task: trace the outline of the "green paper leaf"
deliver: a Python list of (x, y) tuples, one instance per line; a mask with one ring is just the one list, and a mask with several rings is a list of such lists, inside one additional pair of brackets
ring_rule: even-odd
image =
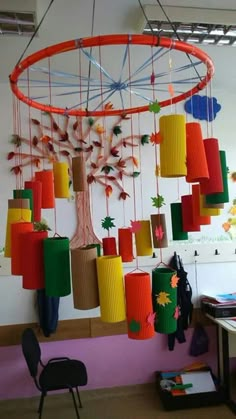
[(76, 147), (75, 146), (74, 151), (79, 152), (81, 152), (83, 149), (80, 147)]
[(114, 218), (112, 218), (109, 216), (105, 217), (102, 221), (102, 224), (101, 224), (104, 229), (108, 230), (113, 227), (115, 227), (115, 226), (114, 222), (113, 224)]
[(151, 197), (152, 203), (153, 206), (157, 208), (159, 208), (163, 206), (164, 205), (165, 205), (164, 199), (163, 196), (159, 195), (156, 197)]
[(159, 113), (161, 109), (161, 107), (157, 100), (156, 101), (149, 104), (149, 111), (155, 113)]
[(150, 139), (149, 135), (146, 134), (142, 136), (141, 139), (141, 144), (143, 145), (148, 144)]
[(111, 166), (105, 165), (107, 166), (102, 167), (101, 171), (105, 173), (105, 174), (109, 174), (111, 172), (109, 171), (114, 171), (114, 168)]
[(113, 128), (113, 132), (116, 136), (122, 133), (121, 127), (120, 126), (116, 126)]
[(91, 128), (92, 127), (94, 123), (94, 119), (91, 117), (89, 117), (88, 120), (88, 124)]
[(15, 145), (16, 147), (20, 147), (21, 145), (21, 137), (19, 135), (15, 134), (14, 133), (11, 137), (11, 143)]
[(129, 322), (129, 330), (132, 332), (136, 333), (140, 331), (141, 327), (141, 326), (140, 322), (137, 321), (133, 319)]
[(137, 177), (140, 175), (140, 172), (133, 172), (132, 175), (132, 177), (136, 178)]

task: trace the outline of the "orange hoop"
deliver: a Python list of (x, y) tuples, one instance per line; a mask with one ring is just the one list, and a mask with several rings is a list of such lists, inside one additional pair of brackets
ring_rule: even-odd
[(177, 50), (198, 58), (206, 67), (206, 74), (196, 85), (189, 90), (174, 97), (160, 102), (160, 106), (163, 107), (182, 101), (191, 96), (197, 93), (204, 88), (213, 76), (214, 72), (214, 65), (211, 59), (205, 52), (194, 46), (181, 41), (174, 41), (168, 38), (146, 35), (140, 35), (117, 34), (113, 35), (105, 35), (71, 40), (56, 44), (36, 52), (22, 60), (14, 69), (9, 78), (12, 91), (17, 98), (31, 107), (38, 109), (45, 112), (60, 114), (65, 114), (73, 116), (110, 116), (126, 114), (131, 114), (149, 111), (149, 106), (134, 107), (126, 109), (106, 109), (93, 111), (77, 109), (71, 109), (69, 110), (40, 103), (24, 95), (17, 85), (20, 75), (32, 65), (45, 58), (66, 52), (82, 48), (89, 48), (97, 46), (114, 45), (137, 45), (154, 46)]

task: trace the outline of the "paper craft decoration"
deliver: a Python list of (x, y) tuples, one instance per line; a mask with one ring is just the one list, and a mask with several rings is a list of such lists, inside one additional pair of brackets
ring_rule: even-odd
[(107, 237), (102, 239), (103, 249), (103, 255), (117, 255), (117, 254), (116, 237)]
[(30, 209), (18, 208), (9, 208), (7, 214), (7, 219), (6, 234), (5, 239), (4, 256), (7, 257), (11, 257), (11, 225), (12, 223), (21, 222), (29, 222), (31, 221), (32, 213)]
[(71, 264), (72, 276), (73, 296), (74, 308), (82, 310), (86, 310), (95, 308), (99, 306), (99, 302), (98, 285), (96, 265), (97, 251), (96, 247), (92, 247), (88, 248), (84, 247), (84, 248), (71, 249)]
[(210, 194), (216, 193), (223, 192), (223, 184), (221, 166), (218, 139), (214, 138), (208, 138), (204, 140), (204, 146), (206, 155), (209, 174), (209, 178), (204, 180), (202, 179), (200, 182), (200, 188), (201, 194), (205, 195)]
[(194, 220), (193, 215), (193, 199), (192, 195), (185, 195), (181, 197), (182, 209), (182, 216), (183, 230), (187, 232), (196, 231), (200, 231), (200, 224)]
[(122, 262), (129, 262), (133, 261), (133, 248), (132, 233), (130, 229), (131, 228), (119, 228), (118, 231), (118, 240), (119, 254), (122, 258)]
[[(155, 316), (153, 313), (151, 291), (151, 286), (150, 275), (145, 272), (135, 272), (133, 273), (129, 273), (125, 275), (125, 289), (127, 312), (128, 333), (128, 337), (132, 339), (148, 339), (153, 337), (155, 333), (154, 328), (154, 322)], [(132, 330), (132, 321), (138, 322), (139, 326), (139, 330)]]
[(209, 225), (211, 222), (211, 217), (208, 215), (201, 215), (200, 210), (200, 188), (199, 184), (194, 184), (196, 185), (192, 185), (192, 202), (193, 216), (193, 220), (194, 224), (207, 225)]
[(30, 221), (33, 221), (33, 194), (32, 189), (17, 189), (13, 190), (13, 198), (16, 199), (29, 199), (30, 205), (31, 214), (32, 220)]
[(152, 243), (151, 233), (150, 222), (149, 220), (138, 220), (141, 224), (141, 228), (135, 234), (136, 254), (138, 256), (148, 256), (152, 255), (153, 252)]
[(42, 170), (44, 171), (39, 171), (35, 173), (35, 179), (42, 182), (42, 208), (46, 209), (47, 208), (54, 208), (55, 206), (54, 182), (53, 170)]
[(222, 176), (223, 184), (223, 192), (209, 195), (206, 195), (206, 203), (209, 204), (216, 204), (229, 202), (228, 180), (228, 172), (226, 159), (226, 155), (225, 151), (222, 150), (218, 153), (220, 153), (220, 159)]
[[(20, 222), (18, 223), (12, 223), (11, 226), (11, 274), (14, 275), (22, 275), (23, 270), (22, 259), (21, 255), (25, 251), (22, 239), (24, 237), (24, 233), (30, 232), (33, 231), (33, 223), (29, 222)], [(28, 262), (29, 264), (29, 260), (28, 258)], [(31, 260), (30, 263), (32, 263)]]
[(54, 162), (53, 165), (54, 184), (54, 188), (55, 198), (67, 198), (70, 196), (69, 189), (69, 167), (67, 162)]
[(101, 320), (105, 322), (112, 323), (124, 321), (126, 317), (125, 298), (124, 292), (123, 277), (122, 262), (120, 256), (102, 256), (96, 259), (98, 279), (99, 297), (101, 313)]
[(165, 214), (151, 214), (151, 223), (152, 231), (153, 247), (156, 248), (163, 248), (168, 247), (167, 231), (166, 227)]
[(202, 179), (209, 179), (209, 174), (207, 162), (203, 140), (201, 127), (200, 123), (195, 122), (191, 122), (186, 124), (186, 130), (187, 152), (187, 172), (186, 181), (191, 183), (198, 182)]
[(66, 237), (53, 237), (44, 239), (43, 244), (44, 263), (45, 283), (46, 295), (54, 297), (62, 297), (71, 294), (70, 271), (70, 262), (69, 243), (69, 239)]
[(88, 189), (88, 185), (87, 181), (86, 172), (85, 159), (83, 155), (78, 155), (80, 156), (73, 157), (72, 160), (72, 170), (73, 186), (73, 190), (76, 191), (85, 191)]
[(156, 312), (155, 331), (161, 333), (169, 334), (175, 332), (177, 327), (177, 322), (175, 314), (177, 303), (177, 288), (172, 286), (171, 279), (177, 272), (169, 268), (161, 268), (159, 267), (152, 270), (152, 291), (153, 311)]
[(32, 221), (37, 222), (41, 221), (41, 217), (42, 199), (42, 183), (39, 181), (25, 181), (24, 186), (26, 191), (28, 189), (32, 190), (32, 202), (33, 206), (32, 211)]
[(172, 236), (173, 240), (188, 240), (188, 233), (184, 231), (183, 230), (182, 211), (182, 204), (180, 203), (172, 203), (170, 204), (171, 214), (171, 215)]
[(8, 208), (28, 209), (30, 209), (30, 200), (28, 199), (24, 199), (18, 198), (20, 199), (9, 199), (8, 202)]
[(203, 216), (216, 216), (220, 215), (220, 208), (216, 207), (206, 207), (204, 203), (205, 203), (205, 196), (200, 194), (200, 215)]
[(25, 251), (21, 251), (22, 263), (22, 285), (24, 289), (32, 289), (30, 290), (45, 289), (44, 259), (43, 248), (43, 242), (48, 236), (48, 231), (34, 231), (25, 234), (22, 238), (23, 246)]
[(159, 121), (160, 133), (162, 140), (160, 144), (160, 155), (161, 177), (178, 177), (187, 175), (186, 158), (186, 132), (185, 115), (180, 115), (175, 114), (171, 115), (164, 115), (160, 117)]

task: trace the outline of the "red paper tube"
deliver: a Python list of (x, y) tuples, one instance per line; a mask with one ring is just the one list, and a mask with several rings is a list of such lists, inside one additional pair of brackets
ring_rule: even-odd
[(186, 195), (181, 197), (182, 207), (182, 217), (183, 227), (183, 231), (187, 232), (194, 231), (200, 231), (200, 226), (199, 224), (194, 222), (193, 217), (193, 208), (192, 195)]
[(44, 269), (43, 243), (43, 240), (48, 237), (48, 231), (33, 231), (23, 235), (21, 240), (22, 246), (23, 251), (21, 252), (23, 269), (22, 270), (23, 279), (22, 283), (24, 289), (40, 289), (45, 288)]
[(133, 252), (132, 233), (130, 229), (131, 228), (122, 228), (118, 229), (118, 240), (119, 254), (122, 258), (122, 262), (129, 262), (133, 261)]
[(25, 181), (25, 189), (30, 189), (32, 190), (33, 204), (33, 221), (38, 222), (42, 221), (41, 220), (42, 197), (42, 182), (40, 181)]
[(212, 194), (219, 193), (223, 192), (223, 182), (221, 165), (219, 149), (218, 140), (215, 138), (209, 138), (204, 140), (204, 144), (205, 150), (208, 166), (209, 175), (209, 179), (203, 180), (200, 181), (200, 191), (202, 195)]
[(53, 208), (55, 207), (55, 203), (54, 184), (53, 171), (51, 170), (44, 170), (35, 173), (35, 177), (37, 181), (41, 181), (42, 183), (42, 208)]
[(103, 247), (103, 255), (117, 255), (116, 241), (115, 237), (107, 237), (102, 239)]
[[(21, 255), (22, 253), (22, 248), (24, 252), (25, 250), (22, 245), (21, 239), (24, 234), (24, 233), (28, 232), (33, 231), (33, 223), (29, 222), (21, 222), (17, 223), (12, 223), (11, 226), (11, 271), (12, 275), (22, 275), (23, 267)], [(27, 255), (28, 259), (27, 258), (27, 263), (30, 264), (31, 262), (29, 258), (29, 255)]]

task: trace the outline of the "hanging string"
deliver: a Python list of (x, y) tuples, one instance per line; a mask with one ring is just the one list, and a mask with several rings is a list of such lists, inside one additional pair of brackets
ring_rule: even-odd
[[(89, 60), (88, 78), (87, 95), (87, 101), (86, 108), (88, 111), (89, 95), (90, 91), (90, 87), (91, 69), (91, 60)], [(94, 28), (95, 12), (95, 0), (93, 0), (92, 20), (91, 34), (91, 38), (93, 35)], [(92, 46), (90, 49), (90, 56), (92, 53)]]
[[(139, 155), (140, 173), (140, 182), (141, 188), (140, 186), (141, 198), (141, 218), (142, 220), (144, 216), (143, 199), (143, 185), (142, 168), (142, 155), (140, 141), (139, 144)], [(140, 113), (138, 113), (138, 131), (139, 139), (141, 136), (140, 119)]]
[[(31, 165), (30, 163), (31, 173), (31, 180), (33, 180), (33, 163), (32, 158), (33, 160), (32, 153), (32, 137), (31, 120), (31, 106), (28, 105), (28, 114), (29, 132), (30, 149)], [(30, 89), (29, 72), (29, 68), (27, 68), (27, 83), (28, 97), (30, 97)]]
[[(209, 88), (210, 92), (210, 99), (209, 103), (211, 112), (210, 119), (211, 136), (212, 138), (214, 137), (213, 130), (214, 113), (213, 107), (213, 103), (212, 86), (212, 80), (210, 80)], [(207, 98), (208, 100), (208, 97)]]

